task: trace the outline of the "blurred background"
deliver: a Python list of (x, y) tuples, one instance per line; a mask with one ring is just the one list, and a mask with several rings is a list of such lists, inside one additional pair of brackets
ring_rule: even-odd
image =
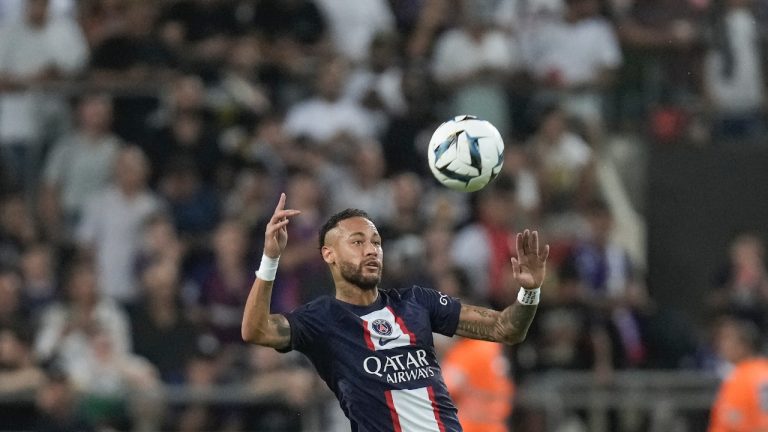
[[(703, 431), (719, 380), (730, 365), (717, 343), (723, 317), (736, 316), (755, 324), (763, 341), (768, 333), (768, 275), (764, 251), (768, 228), (768, 149), (765, 138), (768, 0), (1, 0), (0, 5), (0, 430), (349, 431), (334, 399), (303, 356), (244, 345), (240, 339), (242, 308), (260, 258), (265, 225), (282, 190), (302, 214), (289, 227), (289, 246), (281, 261), (271, 310), (282, 313), (333, 289), (317, 247), (317, 230), (327, 216), (348, 206), (367, 209), (384, 237), (386, 289), (421, 284), (484, 306), (504, 307), (516, 298), (509, 281), (510, 240), (519, 229), (536, 227), (552, 249), (542, 302), (527, 341), (513, 348), (481, 349), (450, 338), (437, 340), (446, 380), (462, 413), (523, 432), (550, 431)], [(427, 170), (426, 147), (434, 127), (457, 114), (472, 114), (496, 124), (506, 141), (503, 175), (477, 194), (458, 194), (438, 185)]]

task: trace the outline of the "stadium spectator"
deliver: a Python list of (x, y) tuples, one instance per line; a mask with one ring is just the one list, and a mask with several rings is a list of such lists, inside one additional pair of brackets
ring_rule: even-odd
[(30, 430), (34, 425), (34, 409), (22, 399), (31, 395), (43, 384), (44, 374), (41, 368), (35, 362), (32, 353), (30, 331), (17, 326), (8, 326), (0, 324), (0, 396), (6, 403), (0, 405), (0, 416), (3, 420), (1, 427), (5, 430)]
[(13, 266), (17, 265), (22, 252), (27, 247), (35, 243), (41, 237), (33, 215), (25, 204), (24, 196), (17, 194), (10, 194), (0, 199), (0, 264)]
[(536, 134), (532, 136), (528, 144), (530, 159), (540, 186), (542, 221), (552, 232), (553, 237), (570, 237), (582, 230), (583, 226), (577, 212), (592, 198), (596, 186), (595, 179), (595, 155), (588, 143), (570, 128), (566, 112), (556, 104), (541, 108), (538, 117), (538, 128)]
[(22, 280), (22, 287), (21, 294), (24, 309), (29, 312), (31, 318), (37, 322), (43, 309), (56, 299), (59, 292), (58, 274), (56, 268), (59, 256), (54, 250), (54, 246), (49, 243), (36, 243), (26, 248), (20, 259), (20, 269)]
[(180, 290), (181, 281), (178, 263), (171, 260), (158, 260), (148, 264), (142, 273), (143, 302), (131, 313), (131, 323), (134, 352), (152, 363), (157, 369), (162, 380), (167, 383), (178, 384), (183, 382), (184, 370), (185, 366), (196, 350), (201, 333), (199, 328), (191, 322), (183, 306)]
[[(289, 230), (289, 234), (296, 243), (303, 246), (292, 251), (287, 251), (283, 256), (284, 263), (281, 280), (275, 283), (278, 290), (273, 298), (272, 305), (274, 309), (287, 312), (294, 309), (303, 303), (324, 293), (324, 282), (329, 282), (325, 264), (316, 252), (316, 235), (327, 213), (327, 203), (321, 185), (316, 177), (309, 173), (298, 171), (287, 177), (286, 191), (291, 195), (290, 205), (307, 210), (302, 212), (302, 216), (293, 223)], [(259, 231), (263, 230), (267, 219), (265, 217), (259, 226)], [(273, 204), (274, 200), (270, 199), (269, 204)], [(256, 256), (263, 251), (258, 250)]]
[(324, 15), (328, 23), (330, 38), (337, 53), (344, 57), (353, 64), (364, 62), (372, 41), (377, 33), (394, 31), (395, 21), (391, 10), (386, 0), (315, 0), (315, 2)]
[(751, 0), (723, 0), (714, 3), (710, 13), (712, 17), (714, 34), (712, 42), (706, 57), (703, 71), (705, 87), (704, 92), (708, 100), (713, 116), (714, 139), (752, 139), (765, 129), (764, 117), (766, 104), (766, 85), (763, 67), (766, 61), (763, 55), (762, 43)]
[(715, 288), (709, 296), (709, 303), (716, 313), (729, 313), (742, 319), (751, 321), (761, 328), (768, 324), (768, 269), (765, 259), (765, 246), (760, 237), (752, 233), (747, 233), (736, 236), (730, 243), (728, 253), (728, 261), (725, 267), (715, 274)]
[(497, 127), (502, 136), (506, 136), (510, 131), (509, 125), (511, 116), (504, 84), (514, 71), (522, 67), (522, 60), (516, 44), (505, 34), (493, 25), (493, 10), (491, 3), (466, 0), (460, 2), (461, 14), (459, 27), (446, 31), (436, 41), (432, 61), (432, 74), (447, 94), (449, 101), (445, 112), (439, 114), (443, 117), (451, 117), (458, 113), (469, 113), (489, 121)]
[(376, 124), (377, 130), (385, 130), (389, 124), (389, 120), (393, 115), (403, 114), (406, 108), (406, 103), (402, 85), (402, 77), (403, 73), (398, 55), (398, 48), (399, 40), (396, 34), (379, 33), (372, 39), (367, 61), (352, 70), (344, 90), (345, 96), (366, 108)]
[[(205, 119), (205, 115), (199, 111), (182, 111), (171, 116), (169, 125), (157, 131), (146, 149), (147, 156), (151, 162), (152, 169), (156, 174), (153, 180), (157, 180), (170, 169), (172, 164), (181, 159), (193, 161), (196, 170), (206, 184), (215, 185), (219, 168), (223, 158), (222, 152), (219, 146), (215, 125)], [(157, 185), (156, 181), (152, 184)]]
[(768, 361), (761, 354), (761, 331), (751, 322), (727, 317), (717, 325), (715, 339), (717, 352), (721, 359), (730, 365), (730, 370), (721, 385), (712, 408), (708, 432), (727, 432), (756, 431), (768, 427), (768, 417), (764, 409), (764, 401), (765, 387), (768, 382)]
[(110, 333), (103, 328), (95, 327), (86, 338), (86, 344), (78, 359), (69, 366), (68, 373), (76, 389), (84, 395), (83, 408), (88, 421), (100, 428), (110, 428), (144, 430), (158, 430), (164, 408), (159, 391), (159, 380), (155, 368), (144, 359), (131, 353), (117, 349)]
[(246, 377), (246, 391), (255, 397), (269, 402), (255, 405), (247, 408), (244, 418), (245, 429), (272, 432), (301, 430), (301, 412), (317, 393), (312, 391), (313, 387), (319, 384), (312, 371), (302, 364), (301, 359), (297, 356), (291, 356), (287, 360), (275, 350), (266, 347), (252, 346), (248, 348), (247, 359), (249, 376)]
[(641, 325), (641, 318), (648, 305), (647, 293), (638, 276), (637, 269), (624, 248), (613, 240), (614, 220), (610, 210), (604, 202), (596, 200), (588, 205), (586, 217), (590, 228), (588, 237), (577, 242), (565, 260), (564, 266), (571, 266), (584, 285), (590, 303), (616, 331), (616, 346), (620, 347), (621, 360), (616, 362), (617, 367), (640, 366), (645, 360), (645, 345)]
[(114, 351), (129, 352), (131, 348), (131, 331), (128, 317), (118, 304), (103, 295), (97, 285), (97, 278), (93, 264), (87, 260), (80, 260), (70, 264), (68, 273), (64, 281), (64, 299), (51, 305), (43, 312), (35, 339), (35, 354), (40, 361), (53, 361), (69, 374), (86, 353), (90, 337), (97, 328), (102, 332), (108, 332)]
[(42, 143), (48, 122), (61, 105), (55, 95), (41, 91), (40, 87), (60, 80), (74, 77), (86, 64), (89, 51), (81, 30), (73, 19), (49, 17), (49, 0), (27, 0), (23, 20), (3, 23), (0, 29), (0, 110), (4, 113), (0, 118), (0, 148), (4, 168), (11, 171), (14, 183), (29, 194), (33, 193), (41, 155)]
[(464, 271), (473, 282), (473, 286), (476, 290), (473, 296), (493, 305), (509, 304), (514, 293), (504, 288), (504, 270), (513, 254), (511, 246), (517, 227), (516, 222), (517, 208), (514, 182), (506, 177), (499, 177), (491, 184), (477, 194), (475, 220), (458, 230), (450, 249), (453, 262)]
[(115, 161), (113, 184), (103, 189), (90, 199), (76, 232), (76, 239), (80, 247), (94, 256), (98, 272), (99, 288), (105, 296), (126, 304), (135, 302), (139, 293), (137, 283), (133, 274), (133, 268), (141, 236), (141, 228), (146, 218), (160, 210), (163, 204), (153, 191), (148, 188), (147, 181), (150, 173), (147, 158), (138, 147), (130, 146), (121, 149)]
[(183, 243), (179, 237), (176, 229), (170, 216), (164, 213), (157, 213), (148, 217), (143, 224), (141, 236), (141, 242), (136, 255), (136, 259), (134, 267), (135, 274), (139, 278), (146, 268), (158, 262), (169, 263), (178, 266), (182, 265), (184, 261), (186, 253), (187, 245)]
[(214, 229), (219, 219), (220, 211), (219, 199), (212, 184), (208, 183), (203, 179), (197, 163), (188, 155), (172, 156), (159, 178), (157, 188), (160, 195), (164, 200), (180, 236), (184, 242), (189, 243), (191, 247), (198, 247), (200, 242)]
[[(113, 109), (111, 97), (105, 94), (87, 94), (82, 97), (77, 106), (77, 128), (57, 141), (46, 159), (40, 193), (40, 207), (45, 226), (53, 227), (70, 234), (78, 223), (90, 196), (107, 186), (111, 179), (115, 160), (123, 141), (111, 131)], [(47, 232), (55, 231), (48, 227)], [(66, 234), (61, 235), (66, 239)]]
[(385, 178), (386, 169), (383, 151), (379, 142), (371, 140), (353, 143), (353, 151), (347, 167), (349, 173), (330, 191), (330, 210), (338, 210), (357, 205), (365, 204), (369, 210), (371, 217), (383, 224), (387, 224), (393, 214), (393, 200), (392, 189), (389, 179)]
[(257, 162), (249, 165), (238, 173), (234, 185), (224, 198), (222, 208), (224, 217), (237, 219), (247, 227), (250, 232), (256, 228), (260, 223), (268, 217), (270, 209), (274, 196), (278, 179), (271, 175), (267, 167), (263, 163)]
[(31, 329), (31, 325), (29, 313), (23, 302), (23, 282), (20, 274), (17, 269), (10, 267), (0, 267), (0, 325), (5, 326), (20, 326), (28, 330)]
[(242, 304), (247, 296), (252, 274), (247, 233), (244, 226), (235, 220), (222, 220), (216, 227), (212, 235), (212, 256), (198, 263), (193, 275), (199, 284), (199, 305), (203, 308), (208, 326), (223, 345), (231, 345), (240, 340), (240, 324), (242, 317)]
[(327, 20), (313, 0), (264, 0), (256, 4), (254, 13), (253, 24), (257, 32), (265, 38), (268, 45), (272, 46), (277, 50), (284, 49), (293, 45), (298, 45), (303, 54), (312, 54), (318, 46), (323, 44), (327, 37)]
[(47, 371), (35, 399), (36, 416), (34, 422), (34, 430), (41, 432), (57, 432), (71, 430), (90, 432), (95, 430), (92, 425), (87, 422), (79, 408), (80, 404), (80, 397), (67, 375), (57, 370)]
[[(366, 111), (358, 104), (343, 97), (343, 85), (348, 76), (349, 67), (344, 59), (337, 57), (324, 60), (318, 67), (315, 85), (315, 96), (297, 103), (290, 108), (285, 118), (284, 127), (287, 133), (294, 138), (304, 137), (323, 148), (330, 147), (325, 151), (344, 154), (343, 143), (355, 138), (368, 138), (376, 136), (375, 124)], [(346, 34), (344, 39), (352, 39)]]
[(596, 141), (600, 136), (604, 127), (603, 120), (603, 91), (614, 81), (616, 72), (622, 63), (622, 55), (617, 36), (610, 22), (599, 15), (600, 5), (599, 0), (567, 0), (564, 19), (560, 21), (552, 21), (545, 25), (529, 29), (533, 34), (525, 36), (526, 44), (524, 48), (531, 73), (540, 85), (543, 91), (538, 97), (545, 97), (549, 94), (554, 96), (568, 114), (577, 118), (585, 124), (590, 141)]

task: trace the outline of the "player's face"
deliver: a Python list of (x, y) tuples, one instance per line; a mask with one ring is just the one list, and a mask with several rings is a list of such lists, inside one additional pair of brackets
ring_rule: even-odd
[(343, 279), (365, 290), (371, 290), (377, 287), (381, 279), (383, 254), (380, 235), (372, 222), (364, 218), (356, 217), (341, 221), (338, 226), (339, 234), (335, 247), (336, 263)]

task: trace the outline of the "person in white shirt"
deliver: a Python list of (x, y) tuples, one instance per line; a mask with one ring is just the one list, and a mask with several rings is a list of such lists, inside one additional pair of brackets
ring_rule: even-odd
[(318, 69), (316, 87), (316, 95), (309, 99), (302, 101), (291, 107), (287, 114), (284, 124), (284, 128), (289, 135), (295, 138), (307, 138), (315, 144), (321, 146), (331, 145), (335, 142), (340, 142), (339, 138), (370, 138), (376, 135), (375, 123), (365, 110), (357, 103), (350, 99), (343, 97), (343, 85), (348, 75), (348, 66), (345, 60), (339, 57), (326, 60)]
[(68, 231), (75, 226), (90, 196), (105, 187), (110, 182), (114, 161), (123, 142), (111, 130), (113, 107), (111, 98), (104, 94), (90, 94), (82, 97), (78, 105), (77, 114), (78, 128), (58, 140), (47, 157), (43, 172), (43, 179), (40, 196), (40, 208), (49, 210), (42, 213), (50, 217), (44, 223), (59, 226)]
[(395, 19), (387, 0), (315, 0), (319, 8), (325, 16), (329, 24), (331, 40), (337, 52), (353, 64), (365, 61), (370, 44), (376, 34), (380, 32), (391, 32), (395, 30)]
[(706, 56), (704, 68), (704, 77), (705, 93), (714, 118), (715, 138), (736, 138), (754, 136), (760, 131), (760, 117), (765, 108), (766, 96), (762, 64), (759, 29), (755, 16), (751, 9), (752, 0), (723, 0), (723, 7), (717, 7), (713, 9), (714, 20), (713, 43)]
[(139, 294), (139, 287), (134, 275), (134, 265), (144, 223), (148, 217), (162, 210), (162, 202), (147, 186), (149, 171), (149, 165), (146, 157), (138, 147), (132, 146), (121, 149), (115, 164), (115, 182), (98, 193), (88, 203), (75, 235), (78, 243), (84, 249), (92, 252), (95, 256), (99, 285), (106, 297), (128, 304), (135, 302)]
[(55, 80), (74, 76), (87, 64), (88, 48), (82, 32), (76, 21), (68, 18), (52, 19), (48, 13), (48, 0), (27, 0), (24, 20), (6, 22), (0, 29), (0, 148), (3, 168), (11, 171), (13, 182), (29, 191), (32, 187), (38, 164), (39, 140), (44, 129), (43, 121), (57, 102), (56, 98), (41, 91), (40, 86)]
[(546, 89), (545, 93), (557, 95), (567, 113), (581, 120), (596, 135), (602, 128), (602, 90), (611, 84), (616, 71), (622, 65), (622, 55), (615, 30), (610, 23), (599, 15), (599, 2), (595, 0), (567, 0), (567, 9), (563, 21), (553, 21), (535, 28), (523, 37), (523, 49), (530, 72), (538, 83)]
[(504, 137), (507, 133), (510, 115), (504, 84), (507, 78), (521, 66), (519, 51), (514, 40), (509, 38), (507, 34), (494, 26), (492, 15), (493, 9), (480, 3), (465, 1), (462, 5), (461, 25), (442, 34), (436, 42), (432, 62), (432, 73), (436, 81), (450, 93), (452, 100), (448, 112), (440, 113), (446, 118), (457, 114), (471, 114), (493, 123)]

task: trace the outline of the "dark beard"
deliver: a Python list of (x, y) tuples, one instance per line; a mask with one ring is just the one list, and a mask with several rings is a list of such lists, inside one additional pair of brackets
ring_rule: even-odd
[(354, 265), (347, 262), (342, 262), (340, 265), (341, 276), (347, 281), (357, 286), (363, 290), (368, 291), (376, 289), (381, 279), (381, 270), (376, 276), (363, 276), (363, 263), (356, 267)]

